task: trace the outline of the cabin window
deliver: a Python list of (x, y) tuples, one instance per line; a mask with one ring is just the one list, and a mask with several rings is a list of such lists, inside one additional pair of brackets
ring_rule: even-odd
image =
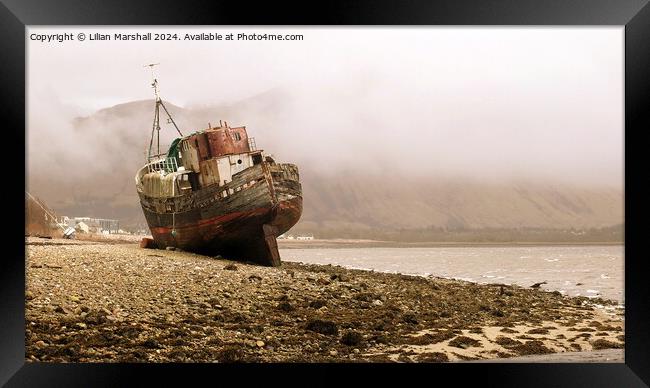
[(237, 164), (242, 164), (242, 160), (240, 159), (238, 159), (237, 162)]
[(233, 136), (236, 141), (242, 140), (241, 139), (241, 135), (237, 132), (233, 132)]

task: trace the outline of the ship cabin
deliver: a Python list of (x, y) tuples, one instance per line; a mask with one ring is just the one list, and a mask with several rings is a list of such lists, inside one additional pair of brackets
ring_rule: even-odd
[(162, 155), (156, 160), (149, 163), (142, 168), (136, 177), (136, 183), (143, 193), (152, 197), (172, 197), (184, 195), (211, 185), (224, 185), (232, 180), (233, 175), (250, 167), (262, 163), (263, 159), (262, 150), (257, 150), (254, 138), (249, 138), (245, 126), (237, 127), (229, 127), (227, 123), (220, 123), (220, 127), (211, 127), (174, 140), (171, 145), (166, 155)]

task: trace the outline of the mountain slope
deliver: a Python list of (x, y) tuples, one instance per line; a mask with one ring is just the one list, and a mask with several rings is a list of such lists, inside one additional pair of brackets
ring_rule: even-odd
[[(281, 105), (288, 97), (279, 90), (271, 91), (234, 104), (183, 108), (166, 101), (167, 107), (185, 134), (217, 123), (220, 118), (234, 125), (246, 125), (260, 148), (276, 155), (279, 161), (296, 162), (300, 166), (304, 192), (304, 214), (297, 227), (322, 228), (412, 228), (441, 227), (445, 228), (524, 227), (558, 228), (573, 227), (600, 227), (623, 223), (623, 195), (620, 189), (604, 187), (585, 187), (529, 181), (490, 183), (439, 176), (423, 178), (409, 177), (395, 171), (369, 172), (353, 167), (343, 171), (332, 171), (326, 160), (309, 159), (308, 153), (292, 154), (291, 149), (308, 148), (309, 144), (291, 144), (291, 138), (280, 132), (282, 121)], [(120, 219), (123, 226), (145, 226), (134, 185), (134, 174), (144, 161), (151, 133), (153, 99), (125, 103), (101, 110), (87, 117), (74, 119), (67, 128), (57, 128), (67, 146), (53, 147), (38, 139), (38, 130), (31, 130), (28, 151), (28, 174), (29, 190), (42, 198), (60, 214), (72, 216), (94, 216)], [(161, 147), (165, 147), (177, 135), (172, 126), (161, 120), (163, 124)]]

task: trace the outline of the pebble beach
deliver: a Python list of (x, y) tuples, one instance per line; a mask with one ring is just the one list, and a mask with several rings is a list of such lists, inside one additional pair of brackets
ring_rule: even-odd
[(134, 241), (89, 241), (26, 237), (26, 361), (32, 362), (444, 362), (530, 360), (534, 362), (563, 361), (623, 362), (624, 336), (624, 309), (615, 301), (599, 298), (573, 297), (534, 288), (500, 284), (479, 284), (430, 276), (414, 276), (342, 268), (338, 266), (283, 262), (282, 267), (272, 268), (179, 251), (143, 249)]

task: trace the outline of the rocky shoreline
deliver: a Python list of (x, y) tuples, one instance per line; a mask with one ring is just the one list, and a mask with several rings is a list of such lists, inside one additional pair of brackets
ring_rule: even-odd
[(608, 349), (624, 348), (623, 311), (616, 302), (595, 298), (563, 296), (558, 292), (496, 284), (483, 285), (455, 280), (346, 269), (339, 267), (284, 262), (280, 268), (262, 267), (184, 252), (142, 249), (137, 244), (30, 238), (26, 239), (26, 360), (34, 362), (435, 362), (483, 360)]

